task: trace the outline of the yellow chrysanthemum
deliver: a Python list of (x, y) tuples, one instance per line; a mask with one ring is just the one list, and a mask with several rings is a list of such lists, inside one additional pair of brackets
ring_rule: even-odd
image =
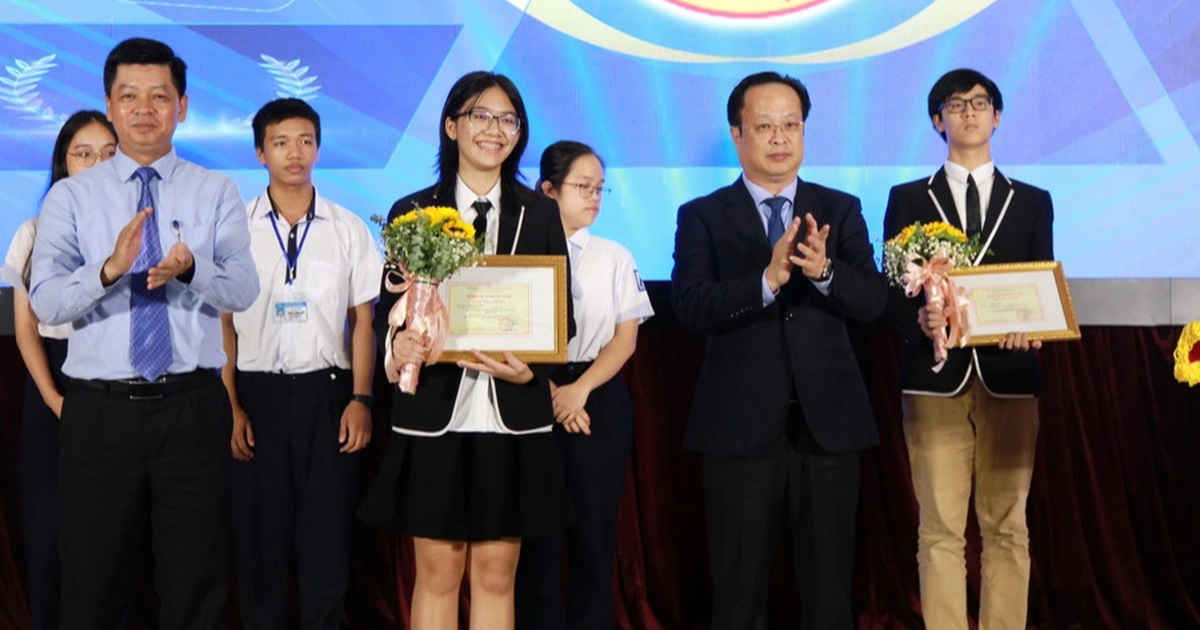
[(456, 218), (444, 222), (442, 226), (442, 232), (454, 238), (473, 242), (475, 237), (475, 230), (473, 226)]
[(1175, 364), (1174, 369), (1174, 375), (1177, 381), (1193, 386), (1200, 382), (1200, 348), (1197, 348), (1197, 344), (1200, 340), (1200, 321), (1192, 321), (1184, 327), (1174, 353)]
[(418, 211), (414, 210), (397, 217), (393, 220), (392, 225), (397, 226), (413, 222), (417, 220), (419, 216)]

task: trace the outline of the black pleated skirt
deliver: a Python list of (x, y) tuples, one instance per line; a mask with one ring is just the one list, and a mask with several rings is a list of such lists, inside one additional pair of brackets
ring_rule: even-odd
[(488, 433), (448, 433), (435, 437), (415, 436), (392, 432), (380, 468), (365, 497), (357, 515), (368, 522), (419, 537), (461, 541), (479, 541), (536, 536), (563, 529), (570, 518), (571, 510), (552, 433), (519, 435)]

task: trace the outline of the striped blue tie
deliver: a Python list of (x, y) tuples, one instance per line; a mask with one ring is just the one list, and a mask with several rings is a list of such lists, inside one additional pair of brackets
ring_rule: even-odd
[[(165, 286), (152, 290), (147, 288), (148, 270), (157, 265), (163, 258), (158, 229), (158, 215), (155, 210), (143, 223), (142, 246), (131, 270), (130, 327), (130, 363), (141, 376), (148, 380), (155, 380), (165, 373), (172, 362), (173, 356)], [(142, 185), (137, 211), (155, 206), (149, 183), (159, 175), (152, 167), (141, 167), (135, 173)]]

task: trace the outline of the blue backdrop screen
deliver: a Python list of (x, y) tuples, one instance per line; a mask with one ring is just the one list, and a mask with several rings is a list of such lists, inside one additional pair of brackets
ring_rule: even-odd
[(432, 182), (440, 109), (448, 88), (463, 72), (483, 68), (508, 74), (522, 90), (532, 121), (524, 172), (532, 183), (541, 149), (557, 139), (576, 139), (593, 145), (605, 160), (611, 188), (594, 231), (631, 248), (646, 279), (669, 278), (676, 209), (683, 202), (734, 180), (740, 174), (724, 114), (728, 93), (742, 76), (766, 68), (803, 79), (813, 96), (801, 177), (859, 195), (873, 239), (878, 240), (889, 186), (932, 174), (947, 155), (925, 112), (925, 96), (936, 78), (953, 67), (973, 67), (992, 77), (1003, 90), (1005, 105), (992, 156), (1005, 174), (1050, 190), (1056, 200), (1055, 249), (1071, 277), (1179, 277), (1200, 275), (1200, 224), (1195, 220), (1200, 200), (1200, 3), (1171, 0), (580, 0), (178, 0), (5, 0), (0, 10), (0, 241), (7, 243), (19, 222), (35, 214), (46, 183), (51, 144), (64, 116), (80, 108), (104, 108), (101, 72), (107, 50), (127, 36), (153, 37), (169, 43), (189, 64), (189, 115), (175, 136), (180, 155), (232, 175), (248, 199), (265, 187), (266, 174), (255, 158), (249, 121), (259, 106), (280, 94), (308, 99), (323, 117), (323, 143), (315, 180), (322, 193), (365, 217), (385, 213), (393, 200)]

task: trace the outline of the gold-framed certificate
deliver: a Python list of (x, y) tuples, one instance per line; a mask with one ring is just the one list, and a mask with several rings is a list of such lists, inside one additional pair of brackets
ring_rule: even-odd
[(471, 350), (476, 349), (502, 361), (503, 352), (509, 351), (526, 363), (565, 363), (567, 358), (567, 268), (565, 256), (531, 255), (482, 256), (477, 266), (462, 268), (439, 285), (438, 290), (449, 316), (448, 335), (438, 362), (454, 362), (460, 359), (472, 359)]
[(1025, 333), (1030, 340), (1055, 341), (1079, 339), (1081, 335), (1061, 263), (1056, 261), (982, 265), (952, 270), (949, 274), (956, 285), (963, 290), (970, 303), (967, 310), (970, 327), (968, 346), (992, 345), (1009, 333)]

